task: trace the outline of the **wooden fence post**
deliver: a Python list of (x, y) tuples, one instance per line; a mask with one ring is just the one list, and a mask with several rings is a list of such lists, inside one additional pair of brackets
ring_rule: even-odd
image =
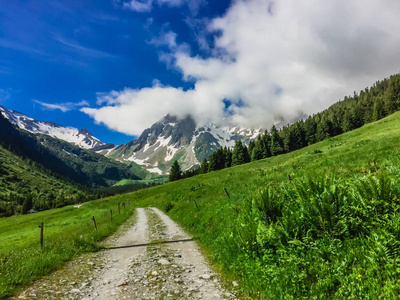
[(229, 199), (230, 199), (230, 196), (226, 188), (225, 187), (223, 188), (225, 192)]
[(97, 227), (94, 215), (92, 218), (92, 219), (94, 223), (95, 230), (97, 231)]
[(199, 207), (195, 199), (193, 199), (198, 210), (199, 210)]
[(40, 237), (40, 242), (41, 248), (43, 251), (43, 232), (44, 224), (42, 221), (41, 224), (40, 223), (39, 228), (41, 228)]
[(113, 219), (112, 216), (112, 209), (110, 209), (111, 221), (111, 223)]

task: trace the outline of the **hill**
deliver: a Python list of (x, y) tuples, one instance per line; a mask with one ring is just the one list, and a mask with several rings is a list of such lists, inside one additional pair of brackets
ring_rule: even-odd
[(0, 133), (0, 145), (16, 154), (25, 158), (28, 158), (53, 172), (80, 184), (91, 187), (107, 186), (115, 183), (123, 179), (142, 179), (131, 172), (131, 168), (127, 165), (107, 158), (103, 156), (76, 146), (64, 141), (46, 135), (38, 134), (33, 134), (27, 131), (18, 129), (0, 114), (0, 126), (2, 129)]
[[(400, 219), (397, 213), (400, 208), (399, 165), (400, 112), (352, 131), (293, 152), (218, 171), (107, 199), (111, 202), (129, 201), (136, 206), (155, 205), (167, 212), (176, 221), (197, 238), (212, 261), (224, 271), (228, 279), (240, 279), (240, 286), (243, 293), (253, 298), (279, 298), (297, 299), (322, 298), (326, 299), (349, 298), (394, 298), (398, 293), (399, 274), (396, 270), (400, 241)], [(43, 218), (41, 214), (0, 219), (2, 257), (9, 257), (0, 263), (0, 278), (6, 278), (10, 284), (21, 284), (24, 272), (31, 272), (20, 267), (18, 262), (11, 253), (10, 242), (20, 250), (30, 248), (36, 241), (21, 223), (29, 216), (29, 222), (38, 223)], [(63, 219), (58, 208), (44, 213), (47, 217), (58, 215), (62, 223)], [(70, 240), (76, 238), (81, 243), (89, 243), (78, 239), (82, 231), (68, 232)], [(24, 265), (37, 258), (25, 252)], [(89, 211), (85, 218), (74, 221), (89, 224)], [(17, 244), (12, 240), (21, 235), (26, 237)], [(100, 201), (89, 204), (93, 207), (104, 205)], [(66, 234), (61, 227), (57, 235)], [(8, 293), (13, 289), (8, 285)], [(104, 208), (105, 217), (108, 211)]]
[(67, 204), (71, 204), (86, 201), (95, 197), (94, 193), (75, 183), (58, 176), (29, 159), (25, 159), (10, 152), (2, 147), (0, 147), (0, 185), (1, 189), (0, 196), (0, 217), (12, 215), (16, 213), (22, 213), (32, 208), (38, 210), (63, 206)]
[(396, 212), (400, 209), (399, 162), (400, 112), (355, 130), (290, 153), (198, 176), (135, 193), (130, 196), (143, 205), (155, 205), (161, 208), (198, 238), (214, 262), (218, 264), (230, 278), (241, 278), (242, 289), (252, 297), (271, 298), (305, 299), (314, 298), (396, 298), (400, 276), (395, 268), (400, 250), (400, 218)]

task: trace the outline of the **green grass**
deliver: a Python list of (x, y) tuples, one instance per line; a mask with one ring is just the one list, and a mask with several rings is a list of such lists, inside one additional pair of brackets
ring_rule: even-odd
[(128, 179), (124, 179), (120, 181), (113, 185), (114, 186), (120, 186), (145, 183), (156, 183), (160, 184), (168, 182), (168, 176), (159, 176), (152, 179), (136, 180)]
[[(96, 243), (113, 232), (132, 215), (133, 203), (125, 209), (121, 208), (121, 214), (118, 213), (118, 203), (126, 201), (119, 197), (114, 197), (85, 203), (79, 208), (72, 206), (40, 212), (35, 214), (5, 218), (0, 219), (0, 298), (10, 296), (19, 288), (30, 283), (35, 279), (57, 268), (64, 262), (81, 253), (101, 249)], [(40, 230), (38, 226), (44, 221), (44, 250), (40, 250)], [(94, 215), (97, 223), (98, 231), (94, 231), (94, 225), (91, 219)], [(113, 223), (110, 219), (110, 209), (113, 209)]]
[[(106, 226), (97, 233), (93, 232), (90, 216), (96, 211), (99, 215), (99, 224), (107, 224), (109, 206), (114, 206), (119, 201), (135, 201), (135, 206), (156, 206), (162, 209), (200, 241), (201, 246), (212, 262), (224, 273), (227, 280), (240, 280), (242, 295), (257, 299), (335, 299), (339, 298), (390, 299), (399, 294), (400, 278), (400, 219), (398, 215), (400, 208), (400, 160), (400, 112), (376, 122), (366, 125), (361, 128), (291, 153), (182, 180), (120, 196), (85, 204), (82, 211), (69, 207), (28, 216), (0, 219), (0, 295), (9, 295), (16, 287), (29, 283), (29, 276), (37, 277), (54, 268), (77, 253), (96, 249), (96, 242), (117, 228)], [(45, 222), (55, 227), (49, 226), (46, 255), (39, 255), (38, 242), (38, 226), (43, 218), (48, 218)], [(225, 193), (223, 187), (229, 191), (230, 199)], [(12, 244), (17, 245), (16, 250), (12, 250)], [(288, 174), (294, 179), (289, 183)]]
[[(399, 179), (400, 161), (400, 112), (356, 130), (288, 154), (270, 158), (136, 192), (126, 197), (134, 197), (140, 205), (153, 205), (163, 209), (176, 221), (197, 238), (209, 257), (225, 274), (228, 279), (240, 278), (243, 293), (253, 298), (291, 299), (328, 298), (392, 298), (399, 293), (400, 279), (398, 252), (400, 240), (400, 220), (398, 216), (400, 193)], [(342, 201), (341, 207), (334, 201), (335, 197)], [(224, 192), (224, 187), (229, 191), (230, 200)], [(289, 174), (294, 180), (288, 181)], [(363, 188), (371, 192), (363, 193)]]

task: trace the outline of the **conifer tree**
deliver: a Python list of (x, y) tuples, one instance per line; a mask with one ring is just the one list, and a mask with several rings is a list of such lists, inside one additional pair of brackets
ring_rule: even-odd
[(245, 155), (243, 146), (242, 141), (236, 141), (234, 148), (233, 146), (232, 157), (232, 166), (235, 166), (240, 165), (245, 163)]
[(225, 163), (224, 167), (227, 168), (231, 167), (232, 161), (232, 153), (231, 149), (230, 149), (226, 147), (225, 146), (223, 151), (224, 155), (224, 163)]
[(271, 155), (274, 156), (283, 153), (283, 144), (280, 135), (279, 137), (279, 133), (274, 124), (271, 129), (271, 134), (270, 147)]
[(169, 176), (169, 180), (170, 182), (178, 180), (182, 178), (182, 171), (180, 166), (177, 160), (176, 159), (171, 167)]
[(200, 172), (199, 170), (200, 174), (204, 174), (208, 172), (209, 166), (208, 162), (206, 158), (205, 157), (201, 165), (200, 170)]
[(252, 161), (259, 160), (263, 158), (264, 158), (263, 151), (261, 145), (262, 144), (258, 141), (257, 141), (252, 151), (251, 158)]

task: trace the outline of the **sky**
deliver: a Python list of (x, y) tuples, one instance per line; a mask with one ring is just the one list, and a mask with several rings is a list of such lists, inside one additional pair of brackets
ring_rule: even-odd
[(87, 129), (102, 141), (118, 144), (129, 142), (167, 114), (182, 116), (191, 114), (199, 125), (207, 123), (238, 125), (245, 127), (269, 129), (273, 124), (284, 125), (324, 109), (330, 105), (371, 85), (376, 81), (400, 72), (400, 17), (400, 0), (327, 0), (323, 1), (311, 0), (220, 0), (216, 1), (194, 0), (0, 0), (0, 104), (9, 109), (16, 110), (38, 120), (55, 122), (61, 125)]

